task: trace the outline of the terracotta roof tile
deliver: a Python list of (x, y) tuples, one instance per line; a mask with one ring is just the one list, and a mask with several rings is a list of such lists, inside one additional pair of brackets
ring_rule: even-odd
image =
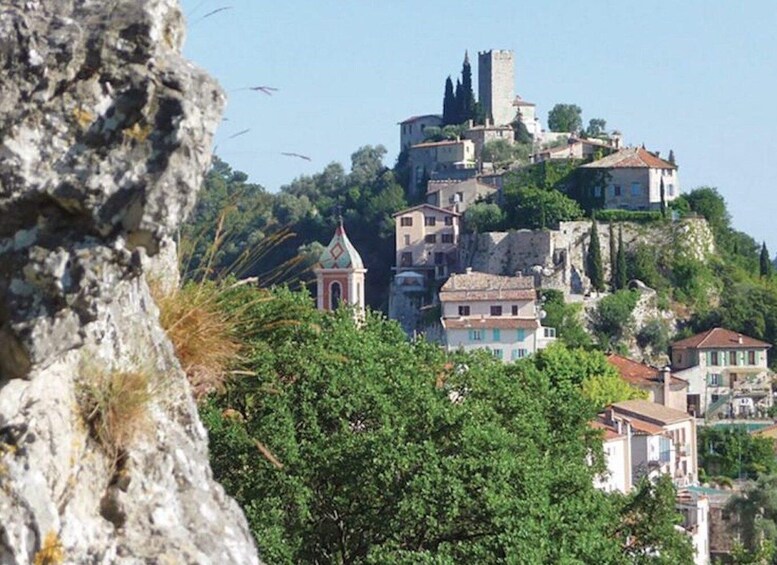
[(618, 433), (616, 429), (612, 426), (608, 425), (603, 422), (598, 420), (590, 421), (588, 425), (592, 428), (605, 431), (604, 432), (603, 440), (608, 441), (620, 439), (626, 437), (623, 435)]
[(615, 367), (623, 379), (633, 385), (641, 385), (652, 384), (656, 382), (661, 382), (661, 372), (657, 369), (622, 356), (614, 354), (610, 354), (607, 358), (608, 363)]
[(510, 277), (473, 271), (468, 273), (452, 274), (442, 287), (439, 294), (441, 302), (469, 300), (532, 300), (536, 298), (533, 277), (526, 277), (520, 276)]
[(771, 344), (722, 328), (712, 328), (712, 329), (673, 343), (671, 349), (704, 349), (713, 348), (717, 349), (722, 348), (728, 349), (763, 348), (770, 348)]
[(627, 148), (593, 162), (582, 166), (581, 168), (603, 168), (607, 169), (620, 168), (641, 168), (664, 169), (677, 169), (675, 165), (658, 157), (654, 154), (642, 148)]
[(616, 402), (611, 407), (617, 414), (628, 417), (632, 417), (653, 424), (662, 425), (675, 423), (693, 418), (685, 412), (645, 400), (639, 399)]

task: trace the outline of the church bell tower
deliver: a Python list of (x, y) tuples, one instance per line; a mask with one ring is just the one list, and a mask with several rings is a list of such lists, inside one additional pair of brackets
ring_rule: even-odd
[(364, 283), (366, 270), (360, 256), (348, 238), (341, 218), (332, 239), (320, 257), (318, 265), (313, 269), (317, 279), (317, 309), (324, 311), (333, 311), (340, 305), (352, 306), (358, 315), (362, 315), (364, 311)]

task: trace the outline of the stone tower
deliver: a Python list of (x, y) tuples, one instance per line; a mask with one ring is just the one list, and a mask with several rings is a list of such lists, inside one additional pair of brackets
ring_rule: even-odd
[(512, 50), (491, 50), (478, 53), (478, 92), (479, 100), (483, 107), (487, 119), (493, 119), (494, 125), (506, 125), (511, 123), (516, 116), (516, 110), (513, 106), (514, 98), (514, 85), (515, 81), (514, 70), (514, 58)]
[(317, 279), (317, 309), (325, 311), (332, 311), (342, 304), (354, 307), (359, 315), (364, 312), (364, 283), (366, 270), (360, 256), (348, 238), (341, 219), (333, 237), (329, 244), (319, 258), (319, 263), (314, 269)]

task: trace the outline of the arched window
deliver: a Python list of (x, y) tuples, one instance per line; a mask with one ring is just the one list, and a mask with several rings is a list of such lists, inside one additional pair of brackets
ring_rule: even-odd
[(340, 283), (335, 281), (330, 284), (330, 310), (334, 311), (339, 305), (341, 301), (342, 293), (342, 289)]

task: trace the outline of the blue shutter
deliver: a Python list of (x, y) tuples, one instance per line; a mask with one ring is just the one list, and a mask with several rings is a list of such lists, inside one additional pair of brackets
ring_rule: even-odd
[(501, 340), (501, 333), (500, 329), (495, 328), (494, 330), (493, 328), (493, 341), (497, 341), (497, 342)]

